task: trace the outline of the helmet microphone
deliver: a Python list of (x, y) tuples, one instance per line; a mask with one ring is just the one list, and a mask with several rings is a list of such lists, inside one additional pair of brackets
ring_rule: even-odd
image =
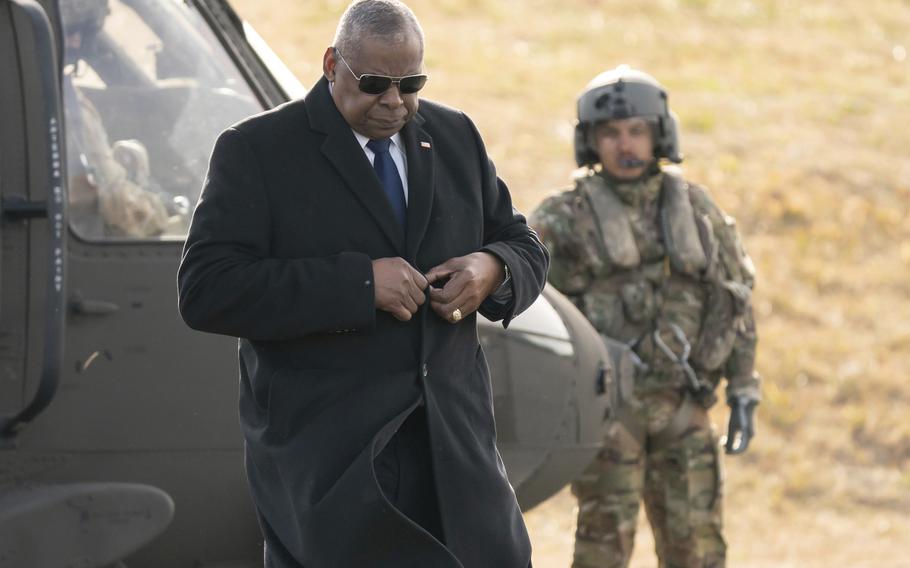
[(637, 158), (633, 158), (623, 158), (619, 160), (619, 165), (623, 168), (630, 169), (634, 169), (643, 167), (647, 165), (651, 160), (644, 160)]

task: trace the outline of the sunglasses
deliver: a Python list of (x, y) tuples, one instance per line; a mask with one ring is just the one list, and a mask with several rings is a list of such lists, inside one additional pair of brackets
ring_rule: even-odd
[(401, 94), (414, 94), (421, 90), (425, 85), (428, 78), (427, 74), (420, 74), (401, 77), (395, 77), (373, 74), (366, 74), (356, 75), (348, 64), (339, 50), (335, 49), (335, 52), (354, 77), (358, 82), (359, 91), (371, 95), (379, 95), (384, 93), (394, 84), (397, 86)]

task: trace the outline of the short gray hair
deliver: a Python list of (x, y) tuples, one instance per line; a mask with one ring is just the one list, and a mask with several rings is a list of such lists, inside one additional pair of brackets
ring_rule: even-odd
[(343, 55), (352, 57), (359, 53), (364, 38), (380, 39), (392, 43), (404, 43), (413, 36), (418, 40), (422, 58), (424, 45), (424, 36), (423, 31), (414, 13), (404, 4), (398, 0), (354, 0), (348, 7), (339, 21), (333, 44)]

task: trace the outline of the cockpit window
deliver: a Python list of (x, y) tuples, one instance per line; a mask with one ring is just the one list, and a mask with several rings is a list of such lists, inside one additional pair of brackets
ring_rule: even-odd
[(262, 111), (263, 107), (200, 14), (188, 4), (178, 0), (60, 0), (65, 39), (64, 102), (67, 132), (70, 225), (76, 234), (85, 239), (152, 239), (171, 240), (184, 238), (206, 172), (208, 158), (217, 135), (229, 125), (249, 115)]

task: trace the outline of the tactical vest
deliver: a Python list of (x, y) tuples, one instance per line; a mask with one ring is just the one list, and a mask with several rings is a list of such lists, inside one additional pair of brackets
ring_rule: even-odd
[(663, 254), (644, 259), (623, 202), (600, 175), (593, 174), (578, 180), (576, 191), (591, 214), (576, 217), (576, 228), (597, 244), (590, 248), (586, 262), (591, 282), (586, 291), (576, 298), (576, 302), (598, 331), (604, 335), (630, 345), (647, 365), (662, 358), (652, 337), (656, 329), (662, 340), (678, 355), (685, 349), (672, 329), (681, 330), (691, 347), (690, 362), (699, 373), (715, 375), (731, 353), (737, 330), (741, 328), (751, 292), (740, 271), (726, 270), (719, 258), (718, 243), (709, 216), (697, 214), (690, 198), (690, 185), (675, 172), (664, 171), (659, 198), (659, 228)]

